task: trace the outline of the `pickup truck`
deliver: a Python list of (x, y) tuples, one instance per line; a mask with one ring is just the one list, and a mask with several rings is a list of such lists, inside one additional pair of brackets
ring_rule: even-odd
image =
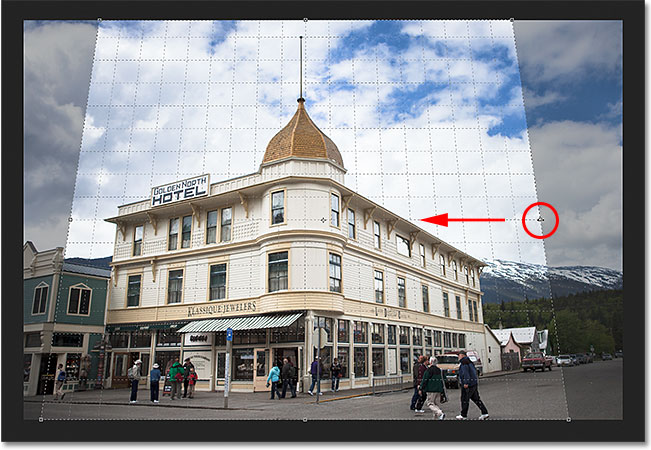
[(446, 387), (450, 387), (459, 388), (459, 381), (458, 376), (460, 363), (457, 354), (445, 354), (436, 356), (437, 360), (437, 366), (442, 372), (445, 382)]
[(552, 368), (551, 360), (547, 359), (541, 352), (533, 352), (528, 354), (523, 358), (522, 363), (522, 367), (524, 372), (530, 370), (534, 372), (538, 369), (544, 371), (547, 367), (551, 372)]

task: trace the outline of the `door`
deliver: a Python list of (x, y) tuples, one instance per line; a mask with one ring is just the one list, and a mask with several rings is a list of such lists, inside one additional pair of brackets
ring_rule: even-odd
[(269, 361), (269, 351), (265, 349), (254, 349), (254, 378), (253, 382), (254, 388), (254, 392), (270, 391), (270, 387), (266, 388), (266, 383), (269, 372), (271, 368), (268, 363)]
[(56, 375), (58, 359), (58, 354), (42, 354), (39, 372), (39, 381), (37, 389), (37, 395), (48, 395), (53, 394), (54, 379)]
[(129, 387), (129, 382), (127, 374), (129, 367), (130, 358), (130, 354), (128, 353), (115, 352), (114, 357), (112, 380), (111, 386), (114, 388), (122, 388)]

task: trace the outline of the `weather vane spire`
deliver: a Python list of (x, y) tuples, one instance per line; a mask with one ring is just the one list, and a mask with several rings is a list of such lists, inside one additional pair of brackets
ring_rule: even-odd
[(303, 93), (303, 36), (299, 36), (300, 40), (300, 96), (298, 100), (300, 102), (302, 99), (304, 102)]

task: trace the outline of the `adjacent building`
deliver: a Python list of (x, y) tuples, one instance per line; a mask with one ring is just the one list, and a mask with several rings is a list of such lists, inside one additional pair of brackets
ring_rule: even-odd
[(23, 337), (24, 359), (24, 395), (51, 394), (57, 366), (63, 364), (69, 377), (64, 390), (93, 388), (98, 377), (99, 353), (94, 348), (103, 337), (107, 299), (107, 293), (110, 270), (102, 269), (64, 262), (63, 247), (39, 252), (29, 240), (24, 246), (24, 333)]
[(343, 367), (342, 389), (371, 385), (377, 378), (398, 377), (410, 380), (413, 359), (422, 354), (434, 354), (461, 349), (476, 349), (485, 361), (496, 349), (486, 347), (479, 278), (484, 262), (457, 249), (344, 185), (345, 164), (337, 147), (309, 118), (301, 97), (296, 113), (285, 127), (270, 140), (258, 172), (211, 184), (209, 173), (153, 188), (151, 198), (118, 207), (117, 215), (106, 220), (116, 225), (107, 325), (112, 349), (107, 386), (126, 386), (126, 371), (136, 357), (142, 360), (145, 374), (155, 361), (167, 369), (175, 357), (191, 357), (199, 375), (198, 389), (223, 390), (225, 374), (226, 328), (233, 328), (231, 388), (237, 391), (264, 391), (271, 362), (288, 356), (298, 367), (304, 390), (318, 341), (317, 328), (322, 328), (321, 352), (327, 378), (332, 358), (337, 356)]

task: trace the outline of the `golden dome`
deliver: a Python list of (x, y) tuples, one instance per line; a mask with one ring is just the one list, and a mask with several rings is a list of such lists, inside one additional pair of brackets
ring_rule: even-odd
[(344, 167), (341, 155), (337, 147), (332, 140), (325, 135), (314, 123), (307, 114), (304, 105), (305, 100), (299, 97), (297, 111), (287, 125), (272, 138), (267, 146), (263, 160), (263, 164), (269, 162), (278, 160), (293, 156), (305, 158), (328, 159), (334, 162), (343, 168)]

